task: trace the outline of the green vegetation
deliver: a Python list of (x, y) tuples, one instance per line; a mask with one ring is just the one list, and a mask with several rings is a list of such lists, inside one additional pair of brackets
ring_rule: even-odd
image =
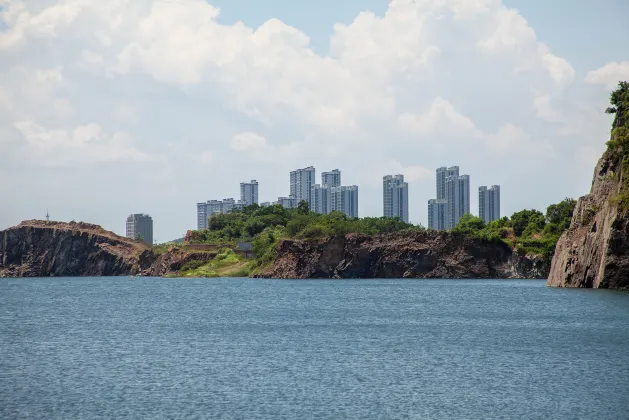
[[(386, 218), (351, 218), (340, 212), (333, 212), (327, 215), (321, 215), (309, 211), (307, 202), (302, 201), (297, 209), (286, 209), (278, 205), (263, 207), (256, 205), (249, 206), (240, 211), (212, 216), (209, 220), (207, 229), (198, 232), (198, 243), (219, 244), (234, 244), (238, 241), (253, 241), (255, 246), (267, 242), (274, 242), (280, 238), (316, 239), (335, 235), (351, 233), (377, 234), (412, 229), (424, 229), (420, 226), (415, 226), (404, 222), (398, 219)], [(261, 254), (254, 249), (254, 253)]]
[(295, 238), (308, 240), (352, 233), (373, 234), (398, 232), (404, 230), (421, 230), (425, 228), (406, 223), (396, 218), (378, 218), (370, 217), (361, 219), (351, 218), (340, 212), (333, 212), (327, 215), (322, 215), (310, 212), (307, 202), (301, 201), (296, 209), (286, 209), (279, 205), (264, 207), (256, 205), (249, 206), (240, 211), (235, 211), (228, 214), (220, 214), (212, 216), (208, 222), (208, 229), (197, 232), (195, 241), (204, 244), (215, 244), (227, 247), (234, 247), (238, 241), (252, 241), (252, 252), (256, 255), (256, 260), (251, 262), (247, 268), (250, 273), (272, 262), (275, 256), (276, 246), (280, 239), (287, 238)]
[(523, 210), (515, 213), (509, 218), (505, 217), (487, 224), (480, 218), (468, 214), (462, 217), (453, 231), (461, 233), (487, 241), (492, 242), (502, 241), (522, 254), (533, 254), (542, 256), (548, 259), (552, 258), (556, 244), (563, 231), (569, 227), (576, 202), (572, 199), (567, 198), (561, 202), (548, 207), (545, 215), (536, 210)]
[(613, 202), (618, 204), (621, 209), (625, 211), (629, 211), (629, 82), (624, 81), (619, 83), (618, 89), (611, 93), (610, 98), (611, 107), (607, 108), (606, 112), (610, 114), (615, 114), (613, 125), (611, 138), (607, 145), (612, 157), (616, 164), (620, 164), (622, 181), (621, 190), (617, 197), (614, 197)]
[[(351, 218), (337, 211), (327, 215), (316, 214), (308, 210), (307, 203), (301, 202), (297, 209), (286, 209), (278, 205), (263, 208), (257, 205), (249, 206), (240, 211), (212, 216), (209, 220), (208, 229), (196, 232), (196, 242), (230, 247), (241, 241), (251, 241), (255, 260), (244, 260), (224, 250), (208, 264), (186, 266), (183, 276), (214, 277), (218, 275), (251, 275), (274, 261), (277, 249), (277, 245), (281, 239), (300, 239), (309, 240), (353, 233), (358, 233), (371, 235), (404, 231), (424, 230), (423, 226), (415, 226), (394, 218)], [(576, 202), (570, 198), (559, 203), (549, 206), (545, 214), (535, 210), (524, 210), (514, 213), (511, 218), (505, 217), (486, 225), (480, 218), (470, 215), (464, 216), (453, 231), (468, 235), (490, 242), (502, 241), (522, 253), (531, 253), (551, 258), (558, 238), (569, 225)]]
[(187, 262), (176, 275), (176, 277), (237, 277), (249, 275), (249, 265), (247, 261), (240, 257), (231, 249), (225, 248), (220, 251), (211, 261), (206, 263), (202, 261), (194, 260)]

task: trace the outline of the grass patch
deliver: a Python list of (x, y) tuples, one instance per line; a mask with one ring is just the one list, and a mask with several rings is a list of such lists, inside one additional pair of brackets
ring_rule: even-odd
[(194, 277), (205, 278), (228, 277), (244, 277), (248, 275), (249, 271), (250, 262), (240, 257), (231, 249), (225, 248), (218, 253), (210, 262), (196, 261), (190, 261), (184, 264), (181, 271), (176, 274), (176, 277)]

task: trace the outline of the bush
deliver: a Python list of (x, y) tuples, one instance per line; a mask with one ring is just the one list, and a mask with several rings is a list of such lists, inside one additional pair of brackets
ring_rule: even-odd
[(306, 226), (302, 231), (298, 232), (300, 233), (296, 236), (301, 239), (312, 239), (323, 238), (332, 236), (335, 233), (326, 226), (322, 224), (313, 224)]

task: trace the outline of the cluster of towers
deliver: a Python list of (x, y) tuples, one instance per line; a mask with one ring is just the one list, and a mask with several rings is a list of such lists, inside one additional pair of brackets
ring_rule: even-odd
[(320, 214), (328, 214), (333, 211), (338, 211), (344, 213), (350, 217), (358, 217), (358, 186), (354, 185), (350, 186), (345, 186), (341, 185), (341, 173), (339, 169), (321, 173), (321, 184), (316, 184), (316, 171), (314, 167), (309, 167), (295, 170), (290, 172), (290, 194), (288, 198), (284, 197), (280, 197), (277, 203), (289, 208), (293, 208), (297, 206), (300, 201), (308, 202), (310, 210)]
[[(463, 215), (470, 213), (470, 175), (460, 175), (458, 166), (451, 167), (441, 167), (436, 170), (436, 199), (428, 200), (428, 228), (436, 230), (449, 230), (456, 226)], [(487, 223), (500, 218), (500, 187), (495, 185), (489, 188), (482, 185), (479, 189), (479, 216)]]

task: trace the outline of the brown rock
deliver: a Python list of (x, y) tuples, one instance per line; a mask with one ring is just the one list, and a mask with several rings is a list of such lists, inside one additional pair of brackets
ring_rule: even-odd
[(256, 277), (295, 279), (318, 278), (524, 278), (546, 278), (548, 266), (541, 260), (533, 256), (522, 256), (515, 253), (504, 243), (489, 243), (454, 233), (427, 231), (413, 231), (373, 236), (354, 234), (313, 241), (283, 240), (278, 245), (277, 256), (273, 265)]
[(617, 288), (629, 288), (629, 227), (626, 212), (619, 210), (619, 206), (614, 202), (614, 198), (620, 191), (623, 173), (612, 152), (607, 150), (596, 166), (590, 194), (580, 198), (575, 208), (570, 228), (565, 232), (557, 243), (547, 285), (554, 287)]
[(157, 255), (147, 244), (119, 236), (98, 226), (81, 222), (72, 222), (68, 223), (31, 220), (0, 232), (0, 277), (94, 276), (115, 276), (138, 275), (159, 276), (172, 274), (181, 269), (185, 263), (195, 260), (207, 262), (217, 254), (205, 252), (190, 252), (178, 247), (172, 247), (165, 254)]

